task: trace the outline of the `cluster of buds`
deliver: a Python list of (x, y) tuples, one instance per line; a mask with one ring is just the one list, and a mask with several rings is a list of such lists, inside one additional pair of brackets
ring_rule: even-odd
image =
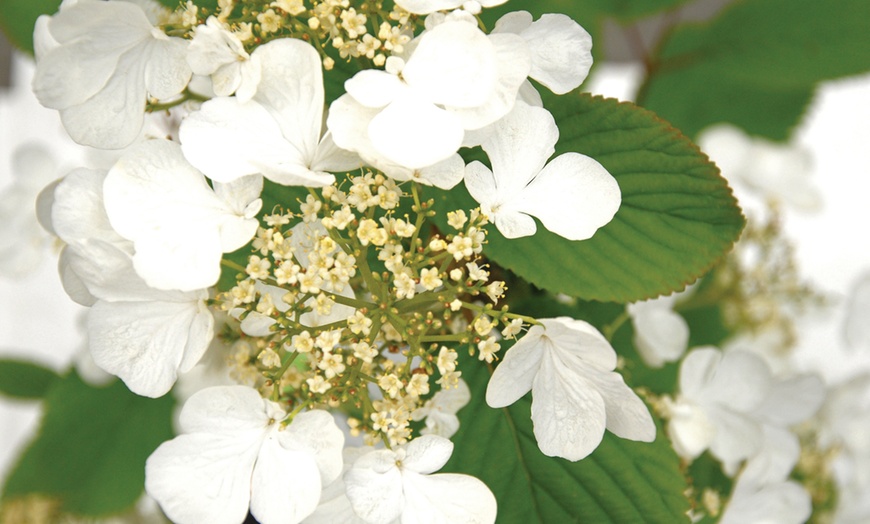
[(486, 237), (487, 218), (476, 209), (468, 213), (459, 209), (448, 214), (449, 233), (438, 232), (426, 220), (434, 215), (434, 200), (422, 200), (416, 183), (398, 184), (380, 174), (364, 173), (318, 191), (312, 189), (297, 213), (279, 209), (266, 216), (252, 245), (254, 251), (235, 286), (219, 297), (224, 309), (239, 320), (243, 336), (257, 338), (262, 349), (254, 357), (265, 378), (266, 395), (292, 409), (317, 406), (341, 407), (352, 419), (353, 429), (395, 447), (411, 438), (410, 421), (436, 387), (451, 389), (459, 386), (461, 372), (457, 367), (457, 347), (467, 346), (469, 354), (489, 363), (498, 358), (501, 338), (514, 338), (531, 319), (508, 312), (508, 306), (496, 307), (506, 288), (503, 281), (493, 279), (480, 257)]
[(412, 39), (420, 19), (396, 5), (392, 10), (384, 10), (382, 2), (367, 2), (354, 6), (347, 0), (220, 0), (216, 11), (212, 12), (189, 1), (170, 14), (164, 16), (161, 24), (167, 33), (195, 39), (203, 26), (213, 30), (218, 28), (228, 31), (237, 40), (228, 46), (246, 54), (262, 44), (280, 38), (298, 38), (313, 44), (320, 51), (325, 69), (332, 69), (335, 60), (326, 51), (331, 48), (343, 59), (367, 58), (376, 67), (382, 67), (389, 56), (402, 54), (405, 46)]

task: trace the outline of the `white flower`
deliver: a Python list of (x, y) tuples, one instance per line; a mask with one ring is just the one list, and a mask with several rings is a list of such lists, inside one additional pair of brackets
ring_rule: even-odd
[(256, 91), (261, 75), (259, 56), (254, 57), (248, 54), (239, 38), (228, 30), (216, 17), (210, 15), (205, 24), (197, 26), (188, 51), (187, 60), (194, 74), (211, 76), (214, 93), (219, 96), (229, 96), (235, 94), (240, 101), (244, 102), (250, 99)]
[(0, 276), (11, 277), (21, 277), (33, 271), (44, 256), (49, 253), (50, 236), (41, 228), (37, 218), (37, 197), (42, 189), (57, 177), (57, 167), (51, 154), (43, 147), (35, 143), (26, 143), (16, 148), (13, 153), (11, 171), (14, 178), (12, 184), (0, 191)]
[(359, 159), (337, 148), (328, 133), (321, 138), (324, 102), (324, 93), (320, 57), (312, 46), (298, 39), (281, 38), (257, 48), (251, 58), (259, 61), (262, 72), (256, 93), (251, 100), (244, 101), (236, 97), (218, 97), (203, 104), (201, 110), (190, 115), (181, 124), (180, 135), (183, 153), (191, 163), (216, 182), (229, 182), (244, 176), (258, 173), (277, 183), (287, 185), (324, 186), (335, 181), (329, 171), (346, 171), (360, 166)]
[(246, 244), (255, 234), (258, 224), (255, 216), (262, 204), (259, 197), (263, 180), (259, 177), (244, 178), (226, 184), (216, 183), (211, 189), (202, 174), (188, 164), (176, 143), (160, 140), (151, 140), (135, 146), (118, 161), (110, 171), (104, 183), (104, 194), (106, 211), (113, 227), (120, 235), (133, 242), (135, 249), (133, 260), (137, 273), (152, 287), (160, 289), (178, 289), (184, 291), (209, 287), (219, 280), (222, 253), (235, 251)]
[(446, 438), (450, 438), (458, 431), (460, 424), (456, 413), (470, 402), (471, 394), (465, 380), (459, 379), (455, 388), (441, 389), (421, 407), (412, 412), (412, 419), (416, 421), (425, 420), (426, 427), (421, 430), (421, 435), (432, 434)]
[(685, 352), (688, 346), (689, 338), (689, 328), (684, 318), (672, 309), (678, 295), (669, 295), (649, 300), (628, 304), (626, 309), (631, 319), (634, 330), (634, 345), (645, 363), (652, 367), (661, 367), (667, 362), (673, 362), (679, 359)]
[(212, 339), (214, 319), (205, 304), (209, 294), (204, 289), (188, 291), (163, 291), (150, 288), (134, 270), (132, 261), (133, 245), (113, 231), (106, 215), (102, 197), (105, 172), (79, 169), (66, 176), (46, 197), (54, 200), (46, 203), (51, 209), (51, 229), (67, 244), (60, 256), (60, 273), (65, 290), (77, 302), (91, 307), (88, 316), (89, 347), (94, 360), (99, 367), (121, 378), (132, 391), (141, 395), (157, 397), (166, 393), (175, 382), (178, 373), (188, 371), (199, 361)]
[(180, 38), (168, 37), (160, 30), (152, 26), (142, 8), (134, 3), (80, 0), (64, 6), (56, 15), (43, 18), (37, 25), (34, 37), (37, 50), (37, 68), (33, 83), (34, 93), (44, 106), (60, 110), (63, 123), (72, 138), (79, 143), (105, 149), (121, 148), (133, 142), (142, 128), (144, 111), (148, 96), (164, 99), (178, 95), (186, 86), (192, 73), (185, 59), (188, 42)]
[[(821, 204), (821, 197), (819, 191), (810, 182), (812, 159), (810, 152), (796, 144), (777, 144), (763, 139), (751, 137), (736, 127), (726, 124), (722, 124), (705, 129), (700, 135), (697, 142), (701, 149), (711, 157), (721, 170), (724, 177), (753, 192), (764, 198), (786, 204), (803, 211), (817, 210)], [(740, 198), (742, 205), (746, 198)]]
[[(429, 14), (438, 11), (445, 11), (459, 8), (470, 3), (466, 0), (397, 0), (396, 5), (411, 13), (421, 15)], [(503, 4), (508, 0), (477, 0), (477, 7), (493, 7)]]
[(717, 348), (705, 347), (692, 350), (682, 362), (679, 375), (680, 394), (674, 405), (670, 406), (670, 419), (666, 428), (677, 453), (684, 458), (693, 459), (709, 448), (712, 454), (724, 462), (731, 463), (742, 461), (758, 452), (762, 445), (762, 423), (751, 413), (761, 407), (772, 386), (772, 379), (769, 368), (758, 356), (741, 351), (733, 351), (723, 354)]
[(470, 195), (481, 204), (481, 211), (487, 215), (506, 238), (514, 238), (532, 235), (536, 232), (535, 216), (549, 230), (570, 240), (583, 240), (591, 237), (597, 229), (608, 223), (614, 216), (621, 202), (621, 193), (616, 180), (595, 160), (577, 153), (564, 153), (544, 165), (553, 153), (559, 132), (552, 115), (543, 108), (530, 106), (521, 101), (517, 101), (512, 112), (493, 126), (493, 131), (481, 144), (492, 164), (492, 170), (476, 160), (466, 166), (465, 183)]
[(511, 33), (518, 34), (527, 42), (531, 55), (531, 69), (528, 76), (547, 87), (556, 94), (565, 94), (578, 87), (586, 78), (593, 62), (591, 53), (592, 39), (588, 32), (568, 16), (561, 14), (545, 14), (534, 23), (531, 14), (525, 11), (516, 11), (502, 16), (496, 23), (492, 33)]
[(236, 524), (245, 520), (249, 507), (252, 515), (263, 524), (299, 522), (314, 511), (317, 506), (323, 486), (335, 480), (341, 472), (344, 437), (331, 415), (321, 409), (299, 413), (286, 428), (282, 422), (287, 415), (278, 404), (262, 399), (255, 390), (242, 386), (225, 386), (205, 389), (193, 395), (184, 406), (180, 419), (182, 434), (160, 446), (146, 461), (146, 489), (171, 519), (179, 524), (192, 523)]
[(484, 35), (471, 16), (451, 18), (422, 33), (410, 46), (413, 50), (406, 60), (394, 56), (387, 62), (387, 71), (364, 70), (345, 83), (347, 93), (332, 104), (328, 126), (340, 147), (359, 152), (366, 162), (392, 164), (414, 171), (451, 159), (462, 143), (466, 129), (479, 129), (503, 117), (513, 107), (519, 87), (525, 80), (531, 67), (528, 47), (521, 37), (511, 34)]
[(850, 290), (843, 325), (843, 336), (848, 347), (855, 348), (870, 348), (870, 311), (870, 272), (865, 272), (853, 281)]
[(373, 450), (360, 456), (343, 477), (347, 497), (354, 513), (366, 523), (390, 523), (399, 519), (403, 522), (460, 522), (493, 523), (496, 516), (496, 500), (489, 488), (481, 481), (468, 475), (447, 473), (432, 474), (443, 466), (452, 454), (453, 444), (447, 439), (434, 435), (424, 435), (395, 450)]
[(614, 370), (616, 365), (616, 353), (603, 336), (588, 323), (564, 317), (540, 320), (542, 325), (535, 325), (508, 351), (490, 379), (486, 395), (487, 404), (495, 408), (508, 406), (532, 390), (531, 415), (538, 444), (544, 454), (576, 461), (588, 456), (602, 440), (605, 428), (622, 438), (644, 441), (654, 441), (656, 429), (649, 411), (641, 400)]
[(734, 485), (730, 499), (719, 524), (737, 524), (763, 522), (769, 522), (779, 524), (798, 524), (806, 522), (812, 511), (811, 497), (804, 487), (788, 478), (799, 457), (800, 447), (797, 437), (786, 430), (769, 427), (765, 429), (765, 444), (761, 453), (748, 461)]

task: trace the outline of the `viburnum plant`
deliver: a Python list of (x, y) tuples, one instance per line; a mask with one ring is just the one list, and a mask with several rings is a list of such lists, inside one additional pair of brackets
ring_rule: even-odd
[[(67, 131), (77, 143), (115, 152), (105, 168), (77, 168), (46, 188), (38, 198), (39, 220), (62, 243), (59, 266), (64, 288), (73, 300), (87, 307), (88, 359), (123, 382), (94, 393), (112, 407), (96, 417), (129, 428), (113, 438), (138, 440), (134, 452), (108, 444), (140, 468), (102, 503), (83, 488), (51, 510), (101, 516), (128, 509), (143, 488), (170, 520), (181, 523), (304, 522), (674, 522), (717, 517), (728, 493), (694, 477), (688, 466), (701, 455), (725, 478), (741, 473), (733, 497), (773, 486), (805, 501), (788, 476), (798, 458), (789, 455), (773, 474), (755, 458), (782, 440), (801, 449), (789, 427), (810, 417), (822, 401), (822, 384), (813, 377), (778, 378), (755, 356), (700, 347), (684, 357), (690, 328), (677, 312), (708, 307), (733, 289), (709, 276), (693, 293), (664, 304), (641, 301), (683, 290), (723, 260), (745, 225), (741, 211), (715, 166), (687, 137), (646, 109), (580, 92), (593, 63), (591, 35), (567, 14), (506, 12), (505, 0), (275, 0), (226, 0), (182, 3), (77, 0), (36, 21), (34, 93), (43, 105), (58, 110)], [(25, 473), (7, 486), (6, 497), (34, 492), (59, 496), (57, 488), (31, 489)], [(799, 389), (809, 401), (783, 414), (781, 401)], [(661, 388), (654, 370), (668, 362), (670, 384)], [(73, 372), (61, 397), (85, 387)], [(173, 397), (181, 410), (169, 429)]]

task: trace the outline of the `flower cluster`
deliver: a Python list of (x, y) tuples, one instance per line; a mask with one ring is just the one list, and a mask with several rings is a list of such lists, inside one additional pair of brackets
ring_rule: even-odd
[[(584, 240), (613, 218), (622, 200), (617, 182), (598, 162), (577, 152), (552, 157), (560, 132), (529, 78), (561, 95), (581, 85), (591, 64), (589, 34), (566, 16), (509, 13), (487, 34), (474, 16), (497, 1), (404, 0), (387, 13), (378, 2), (221, 0), (215, 13), (188, 2), (172, 13), (119, 1), (81, 0), (38, 22), (35, 92), (43, 104), (60, 110), (67, 130), (79, 143), (121, 151), (109, 170), (75, 170), (45, 192), (41, 204), (44, 226), (65, 243), (60, 266), (65, 288), (75, 300), (90, 307), (88, 330), (93, 361), (143, 396), (162, 396), (204, 357), (214, 339), (236, 343), (230, 357), (234, 384), (201, 389), (188, 398), (180, 417), (180, 436), (162, 445), (148, 460), (146, 487), (169, 517), (178, 522), (242, 522), (249, 510), (260, 522), (408, 521), (423, 518), (446, 522), (493, 522), (496, 499), (482, 482), (465, 474), (435, 474), (453, 453), (449, 438), (460, 428), (457, 413), (473, 395), (461, 376), (466, 365), (496, 366), (485, 397), (491, 407), (504, 407), (532, 390), (534, 430), (543, 453), (577, 461), (595, 450), (607, 428), (622, 438), (652, 441), (656, 430), (646, 406), (617, 372), (614, 348), (590, 323), (568, 318), (538, 319), (509, 310), (506, 284), (484, 256), (488, 233), (511, 238), (534, 235), (538, 224), (569, 240)], [(324, 87), (324, 69), (330, 74), (338, 59), (356, 72), (344, 82), (346, 92), (330, 102)], [(168, 109), (175, 125), (160, 139), (141, 134), (144, 120)], [(441, 194), (462, 183), (480, 207), (445, 208)], [(464, 162), (459, 149), (480, 146), (490, 162)], [(345, 434), (364, 436), (365, 448), (345, 447)]]

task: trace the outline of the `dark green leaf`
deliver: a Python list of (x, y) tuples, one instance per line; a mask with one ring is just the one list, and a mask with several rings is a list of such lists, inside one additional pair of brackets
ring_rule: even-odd
[(24, 399), (40, 399), (45, 395), (49, 388), (59, 377), (54, 371), (34, 363), (16, 360), (2, 359), (0, 363), (0, 395)]
[(657, 65), (641, 92), (640, 103), (658, 113), (691, 136), (708, 125), (724, 121), (736, 123), (751, 133), (783, 140), (802, 114), (818, 81), (860, 73), (870, 69), (870, 41), (867, 23), (870, 18), (870, 3), (863, 0), (843, 0), (835, 2), (819, 2), (815, 0), (757, 0), (749, 2), (736, 2), (716, 19), (704, 24), (687, 25), (677, 29), (663, 47)]
[(1, 0), (0, 5), (0, 27), (9, 39), (15, 46), (28, 53), (33, 54), (33, 31), (37, 18), (43, 14), (55, 14), (62, 0)]
[[(584, 95), (568, 95), (547, 101), (562, 134), (555, 152), (577, 151), (596, 159), (617, 179), (622, 192), (622, 204), (614, 219), (587, 241), (571, 242), (540, 227), (536, 235), (508, 241), (491, 227), (485, 254), (496, 262), (541, 288), (590, 300), (631, 302), (679, 290), (705, 273), (730, 249), (743, 227), (744, 220), (729, 187), (716, 168), (691, 142), (668, 124), (650, 112), (628, 103)], [(462, 185), (439, 198), (443, 216), (447, 210), (476, 205)]]
[(60, 499), (62, 511), (86, 516), (102, 516), (120, 512), (132, 506), (143, 493), (145, 460), (158, 445), (172, 437), (171, 418), (174, 401), (170, 395), (157, 399), (140, 397), (132, 393), (118, 380), (106, 388), (94, 388), (86, 384), (73, 372), (55, 383), (45, 397), (45, 412), (37, 438), (28, 448), (6, 482), (3, 495), (5, 500), (35, 492)]
[(580, 522), (609, 523), (687, 523), (688, 500), (683, 496), (687, 483), (679, 469), (679, 460), (660, 430), (655, 443), (641, 443), (620, 439), (608, 432), (600, 446), (589, 457), (577, 462), (544, 456), (539, 450), (533, 434), (528, 395), (510, 407), (498, 410), (487, 407), (484, 397), (489, 374), (486, 368), (475, 361), (469, 361), (461, 370), (472, 391), (472, 401), (458, 413), (462, 424), (459, 432), (453, 438), (455, 449), (452, 458), (442, 471), (452, 471), (470, 474), (484, 481), (496, 495), (499, 508), (498, 522), (509, 524)]

